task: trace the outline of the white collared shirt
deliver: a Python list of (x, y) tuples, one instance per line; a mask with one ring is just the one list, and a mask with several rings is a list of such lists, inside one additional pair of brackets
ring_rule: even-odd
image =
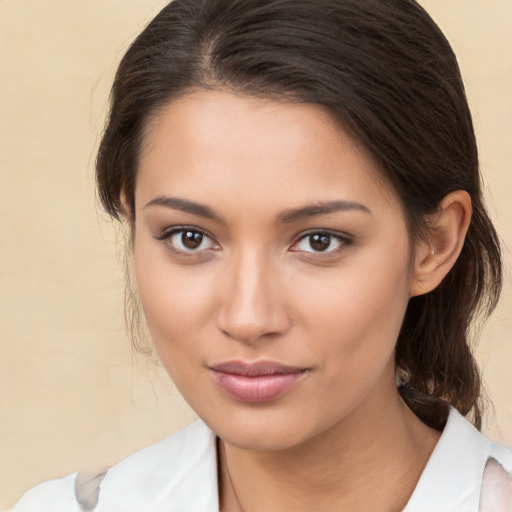
[[(41, 484), (28, 491), (11, 512), (81, 512), (85, 511), (104, 512), (218, 512), (216, 436), (202, 421), (198, 421), (174, 435), (131, 456), (109, 469), (101, 483), (97, 505), (93, 508), (84, 507), (77, 502), (75, 491), (76, 474)], [(505, 472), (512, 475), (512, 450), (487, 439), (452, 407), (447, 423), (437, 444), (408, 503), (403, 512), (479, 512), (483, 474), (488, 460), (495, 460)], [(511, 488), (505, 490), (505, 494), (512, 494), (512, 480), (508, 480)], [(508, 508), (494, 508), (495, 512), (508, 512)]]

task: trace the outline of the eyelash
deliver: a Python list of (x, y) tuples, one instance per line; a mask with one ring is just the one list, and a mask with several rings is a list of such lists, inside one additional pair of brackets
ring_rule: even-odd
[[(196, 257), (205, 251), (213, 250), (217, 250), (219, 246), (209, 234), (197, 227), (181, 226), (169, 229), (156, 236), (155, 239), (165, 244), (168, 249), (177, 254), (186, 257)], [(291, 252), (302, 252), (311, 255), (318, 255), (326, 257), (337, 254), (354, 243), (351, 237), (327, 230), (311, 230), (297, 236), (290, 248)], [(181, 234), (182, 237), (187, 232), (195, 235), (200, 234), (202, 238), (198, 248), (203, 243), (205, 238), (210, 240), (215, 247), (210, 247), (200, 250), (191, 249), (187, 250), (179, 249), (170, 242), (173, 236)], [(315, 235), (325, 236), (329, 237), (329, 244), (333, 239), (338, 242), (339, 246), (333, 250), (323, 251), (310, 251), (295, 249), (300, 243)]]
[[(197, 257), (204, 249), (202, 251), (192, 250), (185, 250), (176, 248), (171, 242), (173, 236), (181, 234), (182, 238), (185, 233), (199, 234), (203, 237), (200, 243), (201, 246), (205, 238), (211, 240), (214, 245), (219, 246), (210, 235), (201, 229), (195, 227), (183, 226), (180, 227), (175, 227), (165, 231), (154, 238), (159, 241), (160, 241), (170, 250), (180, 255), (187, 257)], [(209, 248), (206, 250), (216, 250), (216, 248)]]
[[(353, 240), (349, 236), (327, 230), (314, 230), (300, 234), (290, 248), (294, 252), (304, 252), (308, 254), (329, 256), (337, 254), (353, 244)], [(327, 251), (302, 251), (293, 248), (303, 241), (315, 235), (326, 236), (330, 238), (330, 242), (334, 239), (340, 244), (336, 249)], [(311, 239), (310, 241), (310, 247), (311, 245)]]

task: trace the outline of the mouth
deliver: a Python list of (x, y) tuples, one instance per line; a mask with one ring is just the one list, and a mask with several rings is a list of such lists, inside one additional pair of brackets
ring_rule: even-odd
[(209, 367), (212, 376), (220, 388), (229, 396), (237, 401), (257, 403), (274, 400), (283, 395), (294, 387), (304, 376), (308, 372), (308, 368), (304, 368), (285, 365), (276, 362), (262, 361), (254, 363), (247, 363), (239, 361), (230, 361)]

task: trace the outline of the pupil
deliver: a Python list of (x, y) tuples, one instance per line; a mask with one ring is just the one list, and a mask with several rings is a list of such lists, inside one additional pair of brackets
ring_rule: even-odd
[(323, 251), (327, 249), (330, 245), (331, 237), (329, 234), (315, 234), (310, 237), (310, 244), (313, 249), (317, 251)]
[(203, 235), (200, 232), (186, 231), (182, 235), (182, 242), (185, 247), (189, 249), (195, 249), (200, 246), (203, 239)]

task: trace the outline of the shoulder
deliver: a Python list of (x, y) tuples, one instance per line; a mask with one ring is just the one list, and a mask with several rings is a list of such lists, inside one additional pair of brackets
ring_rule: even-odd
[(487, 457), (484, 471), (482, 476), (482, 480), (479, 512), (490, 512), (495, 511), (512, 512), (512, 450), (498, 443), (488, 441), (488, 448), (486, 452)]
[(506, 470), (496, 459), (490, 458), (487, 462), (483, 477), (480, 500), (480, 512), (505, 511), (512, 511), (512, 474)]
[(93, 478), (83, 478), (75, 473), (62, 479), (49, 481), (39, 485), (27, 492), (12, 510), (12, 512), (55, 512), (76, 510), (78, 505), (97, 512), (113, 512), (129, 510), (161, 510), (185, 512), (189, 510), (212, 511), (218, 509), (216, 455), (215, 436), (203, 422), (199, 421), (169, 437), (136, 453), (112, 467), (103, 475), (97, 475)]
[(94, 512), (112, 512), (121, 505), (129, 505), (131, 510), (147, 510), (151, 506), (152, 511), (180, 512), (197, 511), (206, 512), (218, 510), (216, 439), (211, 430), (200, 420), (176, 434), (129, 457), (109, 470), (102, 482), (98, 505)]
[[(429, 512), (433, 511), (446, 512), (455, 510), (473, 512), (492, 510), (508, 511), (508, 508), (489, 509), (481, 499), (485, 498), (486, 488), (491, 489), (496, 497), (496, 490), (499, 486), (503, 495), (512, 491), (512, 482), (509, 477), (512, 472), (512, 450), (490, 440), (482, 434), (456, 410), (452, 408), (442, 434), (425, 468), (404, 512)], [(483, 476), (492, 473), (491, 477)]]
[(74, 485), (77, 474), (75, 473), (60, 479), (51, 480), (38, 485), (26, 492), (14, 507), (8, 512), (68, 512), (76, 508), (77, 502), (75, 496)]

